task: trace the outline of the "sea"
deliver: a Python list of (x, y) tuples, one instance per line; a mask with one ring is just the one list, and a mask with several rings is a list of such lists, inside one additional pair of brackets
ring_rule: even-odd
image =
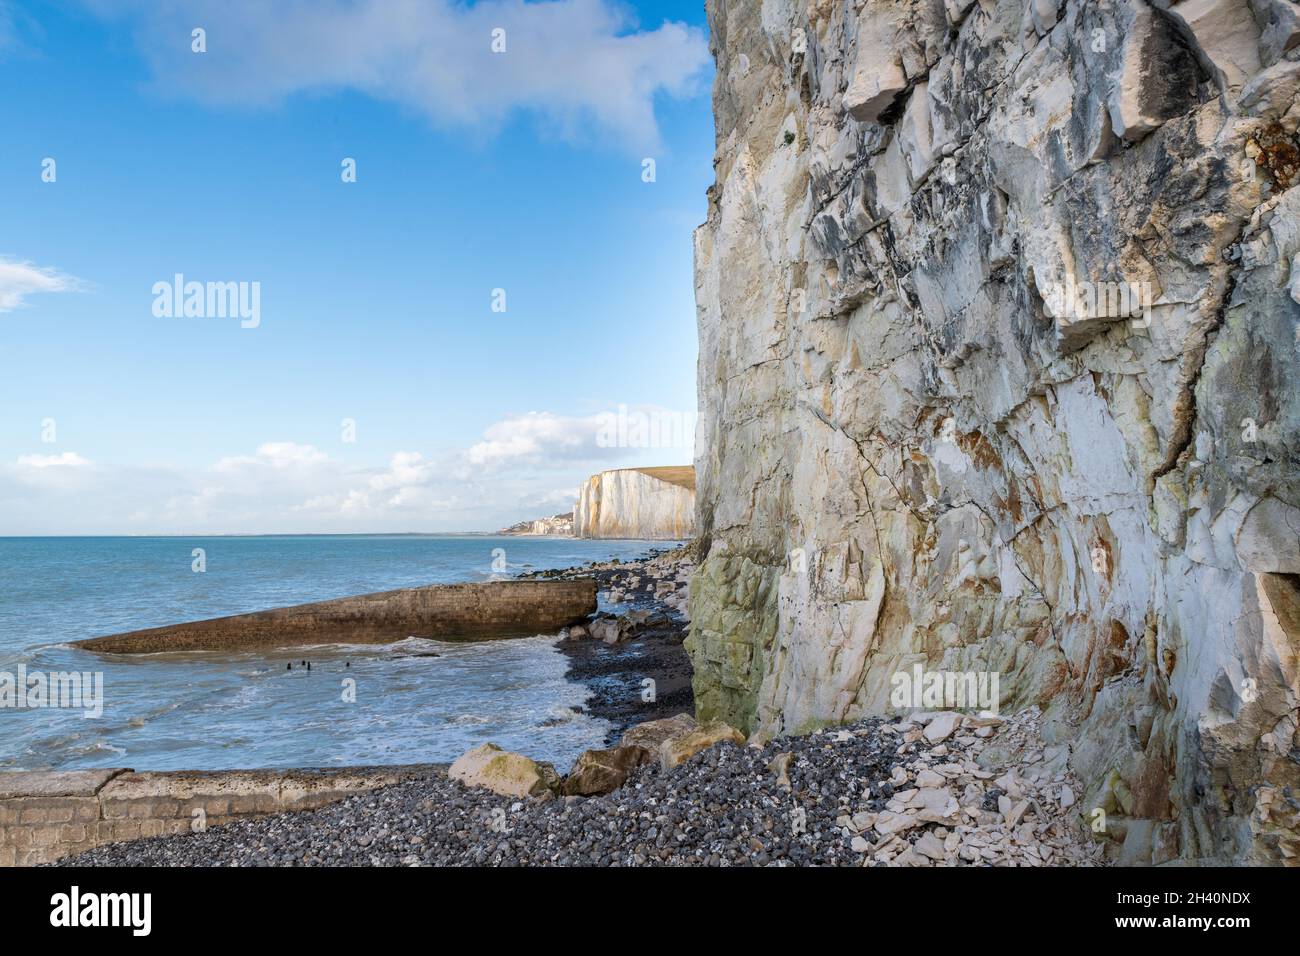
[[(130, 767), (139, 770), (269, 768), (448, 762), (475, 745), (490, 741), (566, 767), (584, 749), (601, 746), (609, 724), (582, 712), (587, 689), (566, 679), (566, 661), (553, 634), (478, 643), (411, 638), (385, 645), (332, 644), (253, 653), (95, 654), (70, 647), (67, 642), (118, 632), (403, 587), (497, 579), (539, 570), (638, 557), (672, 542), (471, 535), (300, 536), (0, 538), (0, 770)], [(83, 675), (81, 694), (33, 694), (46, 674)]]

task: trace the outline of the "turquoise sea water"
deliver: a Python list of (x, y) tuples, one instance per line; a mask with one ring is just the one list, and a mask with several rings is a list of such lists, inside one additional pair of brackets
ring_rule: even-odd
[[(565, 766), (585, 748), (600, 745), (607, 723), (574, 712), (586, 699), (585, 689), (564, 679), (566, 665), (552, 635), (483, 643), (455, 643), (410, 639), (388, 645), (338, 645), (244, 654), (98, 655), (67, 647), (65, 642), (116, 632), (394, 588), (487, 579), (493, 575), (494, 549), (503, 549), (507, 575), (616, 557), (627, 560), (663, 543), (463, 535), (375, 536), (0, 538), (0, 681), (19, 672), (85, 672), (103, 675), (103, 713), (89, 718), (82, 709), (0, 707), (0, 769), (78, 768), (128, 766), (140, 770), (319, 766), (449, 761), (470, 747), (489, 740)], [(194, 572), (194, 548), (205, 551), (206, 571)], [(344, 700), (347, 678), (355, 681), (355, 703)]]

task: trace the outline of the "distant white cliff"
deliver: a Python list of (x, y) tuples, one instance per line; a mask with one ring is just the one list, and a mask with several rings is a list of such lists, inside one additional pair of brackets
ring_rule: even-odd
[(589, 478), (581, 487), (573, 515), (574, 535), (585, 538), (687, 539), (694, 535), (695, 479), (693, 465), (655, 468), (623, 469), (602, 472)]

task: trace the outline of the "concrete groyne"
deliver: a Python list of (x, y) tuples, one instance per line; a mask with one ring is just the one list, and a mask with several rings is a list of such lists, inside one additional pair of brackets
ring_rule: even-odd
[(446, 639), (482, 639), (552, 633), (581, 621), (596, 610), (596, 585), (593, 579), (506, 581), (431, 586), (395, 590), (128, 632), (74, 642), (72, 646), (102, 653), (153, 653), (171, 651), (244, 650), (328, 643), (384, 643), (413, 636)]

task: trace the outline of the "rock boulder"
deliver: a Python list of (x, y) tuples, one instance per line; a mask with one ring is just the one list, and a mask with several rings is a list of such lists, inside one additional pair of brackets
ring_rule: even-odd
[(622, 786), (632, 770), (652, 759), (651, 751), (639, 746), (621, 746), (616, 748), (584, 751), (577, 760), (563, 782), (564, 795), (587, 796), (608, 793)]
[(450, 777), (472, 787), (481, 787), (502, 795), (517, 797), (537, 797), (559, 788), (560, 778), (551, 764), (535, 761), (521, 754), (506, 751), (493, 743), (487, 743), (466, 752), (454, 761), (449, 770)]

